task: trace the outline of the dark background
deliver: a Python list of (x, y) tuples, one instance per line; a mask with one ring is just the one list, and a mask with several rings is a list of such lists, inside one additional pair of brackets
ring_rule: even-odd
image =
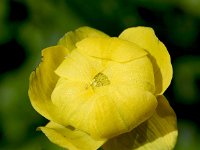
[(111, 36), (118, 36), (124, 29), (134, 26), (149, 26), (153, 28), (160, 40), (164, 42), (171, 56), (174, 72), (172, 83), (165, 93), (177, 115), (178, 120), (179, 136), (175, 150), (198, 150), (200, 147), (200, 132), (199, 128), (200, 124), (199, 118), (200, 110), (200, 57), (199, 53), (200, 43), (200, 0), (0, 0), (0, 150), (61, 150), (61, 149), (49, 142), (42, 133), (35, 131), (36, 127), (46, 124), (47, 120), (36, 113), (30, 104), (27, 94), (28, 86), (28, 79), (31, 72), (39, 62), (42, 49), (56, 44), (59, 38), (63, 36), (66, 32), (85, 25), (93, 27), (103, 31)]

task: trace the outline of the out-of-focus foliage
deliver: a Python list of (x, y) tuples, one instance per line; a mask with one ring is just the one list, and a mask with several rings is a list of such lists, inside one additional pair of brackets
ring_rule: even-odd
[[(174, 75), (175, 73), (174, 80), (174, 87), (175, 97), (178, 102), (186, 104), (191, 104), (198, 103), (199, 101), (199, 95), (198, 80), (200, 80), (200, 60), (198, 56), (183, 56), (178, 58), (177, 58), (175, 63), (174, 64)], [(178, 98), (182, 97), (181, 98), (181, 99)]]
[(185, 149), (198, 150), (200, 137), (198, 114), (200, 113), (200, 85), (200, 56), (198, 52), (200, 47), (200, 0), (103, 0), (25, 0), (0, 0), (0, 48), (1, 52), (0, 57), (0, 150), (38, 150), (42, 149), (55, 150), (61, 149), (48, 141), (42, 133), (35, 131), (37, 126), (45, 125), (47, 121), (35, 112), (31, 106), (27, 95), (29, 74), (39, 62), (41, 50), (46, 47), (56, 44), (57, 40), (68, 31), (86, 25), (99, 29), (113, 36), (117, 35), (123, 30), (131, 26), (138, 26), (140, 25), (153, 27), (157, 35), (166, 45), (171, 55), (174, 68), (174, 78), (171, 85), (167, 91), (167, 97), (178, 115), (179, 137), (175, 150), (183, 150)]

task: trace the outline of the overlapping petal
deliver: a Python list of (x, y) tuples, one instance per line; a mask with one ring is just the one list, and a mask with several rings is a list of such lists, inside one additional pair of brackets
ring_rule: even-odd
[(151, 116), (155, 109), (157, 104), (157, 101), (153, 94), (150, 93), (150, 92), (135, 88), (134, 86), (127, 87), (126, 85), (122, 85), (104, 86), (94, 89), (83, 82), (71, 81), (61, 77), (52, 94), (52, 98), (53, 102), (56, 106), (60, 108), (60, 113), (63, 114), (63, 121), (75, 127), (88, 133), (93, 137), (98, 139), (109, 138), (130, 130)]
[(66, 79), (85, 82), (90, 82), (91, 80), (96, 74), (104, 69), (106, 64), (105, 61), (101, 60), (102, 59), (97, 59), (90, 57), (84, 55), (80, 53), (76, 50), (73, 50), (66, 58), (56, 70), (55, 72), (61, 77), (68, 78)]
[(59, 124), (53, 122), (49, 122), (45, 127), (41, 127), (37, 129), (41, 130), (49, 139), (49, 140), (58, 145), (64, 148), (71, 150), (96, 150), (103, 145), (104, 142), (105, 144), (105, 140), (98, 141), (89, 136), (88, 134), (69, 126), (67, 127), (65, 127)]
[(157, 150), (171, 150), (174, 148), (178, 134), (176, 122), (176, 115), (164, 96), (158, 96), (158, 107), (156, 108), (156, 112), (146, 121), (130, 132), (128, 133), (123, 134), (108, 141), (103, 147), (104, 150)]
[(119, 62), (125, 62), (147, 55), (147, 52), (143, 49), (139, 47), (135, 44), (118, 38), (109, 38), (103, 37), (105, 38), (100, 37), (98, 38), (87, 38), (77, 43), (76, 46), (78, 47), (78, 51), (83, 54), (87, 54), (86, 55), (95, 57), (100, 59), (104, 59), (111, 60)]
[(109, 36), (102, 32), (93, 28), (91, 28), (86, 26), (84, 27), (78, 28), (77, 30), (68, 32), (59, 40), (58, 45), (60, 45), (64, 46), (71, 51), (76, 48), (76, 43), (88, 37), (109, 37)]
[(154, 75), (153, 71), (153, 67), (151, 63), (151, 62), (147, 56), (144, 56), (134, 60), (124, 63), (120, 63), (112, 61), (111, 61), (107, 64), (107, 68), (102, 72), (107, 75), (110, 80), (112, 85), (120, 85), (124, 86), (124, 85), (128, 88), (129, 86), (133, 86), (138, 89), (149, 91), (149, 92), (154, 93), (155, 91)]
[(155, 78), (156, 90), (156, 94), (162, 95), (165, 90), (166, 90), (170, 83), (172, 78), (172, 69), (170, 57), (166, 48), (162, 42), (157, 38), (152, 28), (144, 27), (135, 27), (127, 29), (120, 34), (119, 38), (127, 40), (132, 42), (143, 48), (148, 52), (149, 52), (150, 56), (154, 69)]
[(51, 98), (51, 94), (58, 80), (58, 76), (54, 73), (54, 71), (60, 64), (64, 59), (64, 58), (68, 53), (69, 52), (65, 47), (61, 46), (53, 46), (55, 47), (50, 47), (43, 50), (42, 53), (42, 61), (35, 71), (32, 72), (30, 78), (30, 82), (29, 91), (28, 91), (32, 106), (33, 106), (35, 110), (48, 119), (53, 119), (54, 121), (54, 118), (57, 114), (56, 108), (52, 105)]

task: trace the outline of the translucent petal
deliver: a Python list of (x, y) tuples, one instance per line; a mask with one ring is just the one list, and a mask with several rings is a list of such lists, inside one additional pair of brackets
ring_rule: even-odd
[(55, 118), (51, 115), (56, 116), (56, 111), (54, 107), (52, 105), (51, 98), (51, 94), (55, 86), (58, 79), (58, 76), (53, 72), (64, 59), (64, 57), (68, 54), (68, 50), (65, 47), (61, 46), (53, 46), (55, 47), (50, 47), (43, 50), (42, 53), (42, 61), (35, 71), (32, 72), (30, 76), (29, 91), (28, 90), (30, 101), (31, 99), (31, 103), (35, 110), (39, 112), (40, 114), (49, 119), (53, 118)]
[(156, 91), (156, 93), (160, 95), (163, 94), (170, 84), (172, 77), (172, 68), (171, 63), (170, 56), (164, 44), (161, 42), (159, 40), (156, 36), (152, 28), (144, 27), (135, 27), (127, 29), (120, 34), (119, 38), (127, 40), (132, 42), (143, 48), (150, 53), (150, 58), (153, 64), (155, 77)]
[(59, 124), (53, 123), (55, 122), (50, 122), (44, 127), (40, 127), (39, 129), (48, 137), (50, 141), (64, 148), (71, 150), (97, 150), (104, 142), (105, 144), (105, 140), (99, 141), (95, 140), (87, 134), (86, 133), (79, 130), (75, 129), (72, 127), (71, 126), (65, 127)]
[(91, 56), (102, 59), (113, 60), (119, 62), (126, 62), (134, 59), (139, 58), (146, 55), (147, 53), (142, 49), (136, 45), (134, 43), (119, 39), (120, 38), (87, 38), (81, 41), (76, 44), (79, 52), (86, 55)]
[(97, 139), (106, 139), (130, 130), (151, 116), (155, 109), (157, 104), (156, 98), (149, 92), (139, 89), (135, 88), (134, 86), (118, 85), (117, 87), (109, 85), (96, 88), (95, 89), (86, 83), (82, 82), (77, 82), (68, 80), (64, 78), (61, 78), (58, 83), (52, 94), (52, 98), (53, 102), (56, 106), (60, 108), (60, 112), (63, 116), (63, 124), (69, 124), (75, 127), (88, 133), (93, 137)]
[(68, 32), (59, 40), (58, 45), (60, 45), (64, 46), (71, 51), (72, 50), (76, 48), (76, 43), (80, 41), (85, 38), (90, 37), (107, 37), (109, 36), (104, 33), (98, 30), (88, 27), (82, 27), (80, 28), (76, 29), (78, 30)]
[(155, 113), (146, 121), (141, 124), (130, 132), (122, 134), (108, 141), (103, 147), (104, 150), (171, 150), (174, 148), (176, 141), (178, 133), (177, 128), (176, 115), (164, 96), (160, 96), (156, 99), (158, 99), (158, 106), (156, 109)]

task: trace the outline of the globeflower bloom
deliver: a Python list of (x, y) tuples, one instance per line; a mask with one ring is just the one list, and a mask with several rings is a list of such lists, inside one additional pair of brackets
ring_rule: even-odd
[(32, 72), (30, 78), (29, 95), (32, 105), (36, 111), (49, 120), (49, 122), (46, 126), (38, 128), (54, 143), (69, 150), (96, 150), (100, 148), (104, 150), (168, 150), (173, 149), (178, 134), (176, 124), (176, 115), (163, 94), (170, 84), (172, 77), (172, 67), (170, 57), (166, 48), (163, 43), (159, 41), (152, 29), (147, 27), (135, 27), (129, 28), (124, 31), (117, 37), (110, 37), (104, 33), (89, 27), (82, 27), (74, 31), (66, 33), (59, 41), (57, 45), (47, 48), (42, 51), (42, 61), (35, 71)]

